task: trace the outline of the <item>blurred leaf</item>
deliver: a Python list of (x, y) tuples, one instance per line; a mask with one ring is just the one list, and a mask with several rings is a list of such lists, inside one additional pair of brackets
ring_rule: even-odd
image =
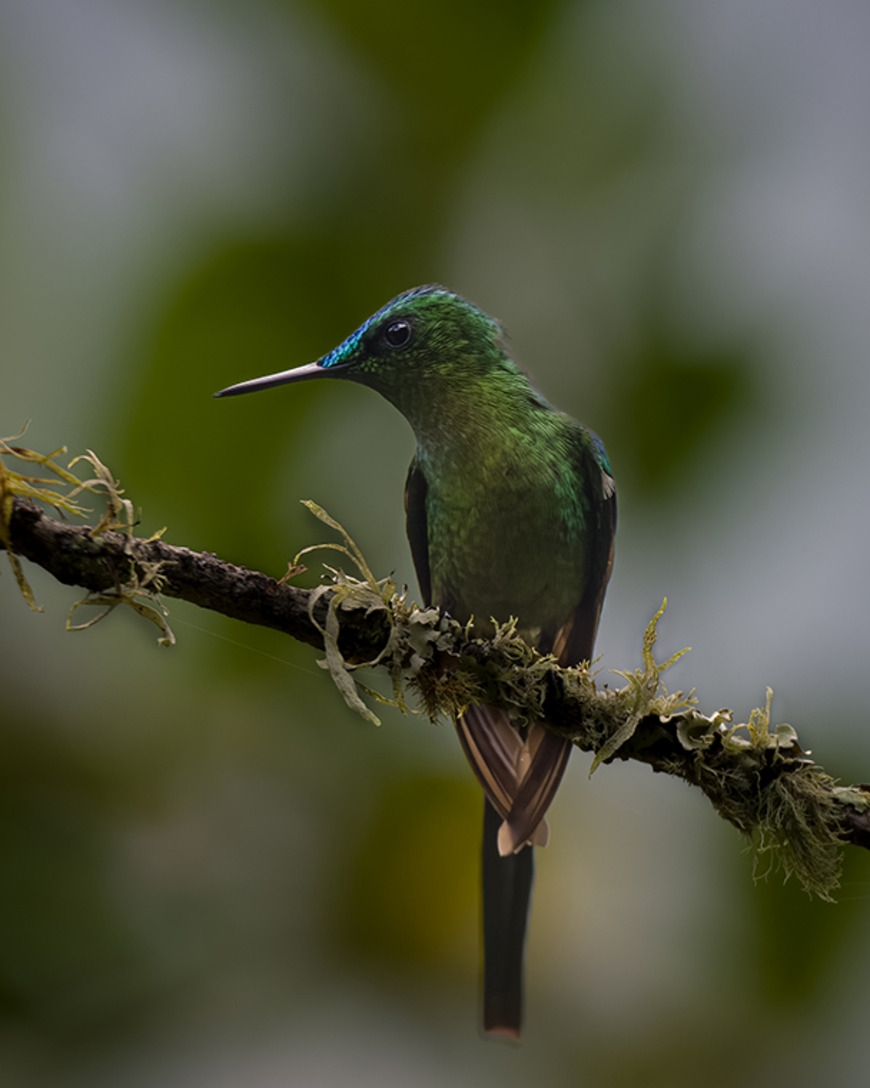
[(770, 1005), (790, 1006), (821, 999), (821, 989), (835, 979), (851, 944), (865, 928), (870, 902), (866, 891), (870, 885), (870, 856), (861, 850), (846, 849), (844, 857), (844, 872), (840, 890), (834, 894), (838, 902), (831, 904), (809, 897), (794, 881), (784, 884), (777, 872), (749, 889), (748, 901), (755, 928), (751, 962), (757, 974), (757, 986)]
[(493, 106), (520, 77), (539, 44), (541, 36), (563, 3), (558, 0), (541, 0), (533, 5), (519, 0), (446, 0), (436, 4), (404, 0), (372, 0), (364, 5), (350, 0), (317, 0), (317, 12), (328, 11), (346, 39), (367, 57), (373, 69), (388, 83), (411, 137), (410, 144), (429, 160), (438, 159), (441, 166), (462, 153)]
[[(269, 507), (291, 499), (273, 492), (273, 466), (323, 389), (302, 387), (291, 396), (254, 397), (234, 403), (215, 401), (211, 394), (229, 382), (316, 358), (352, 327), (351, 318), (341, 319), (349, 308), (337, 286), (329, 248), (321, 238), (275, 237), (235, 243), (216, 250), (180, 283), (149, 338), (128, 401), (130, 407), (123, 426), (123, 461), (117, 468), (135, 501), (145, 506), (146, 518), (168, 524), (168, 537), (258, 562), (257, 545), (268, 555)], [(284, 541), (279, 555), (285, 558), (295, 549)]]
[(449, 972), (467, 970), (473, 963), (466, 953), (475, 934), (481, 807), (478, 792), (471, 780), (406, 775), (387, 785), (371, 821), (362, 831), (343, 886), (335, 898), (340, 907), (339, 928), (351, 953), (390, 968)]
[(658, 330), (649, 332), (636, 357), (619, 380), (613, 396), (614, 414), (607, 423), (608, 444), (617, 453), (619, 484), (650, 498), (667, 491), (700, 460), (709, 454), (715, 437), (724, 437), (732, 426), (756, 407), (748, 354), (723, 346), (709, 351), (692, 353), (665, 338)]
[(2, 894), (0, 898), (0, 1012), (38, 1022), (45, 1031), (81, 1034), (99, 1025), (104, 1030), (128, 1009), (130, 980), (141, 976), (146, 961), (143, 950), (128, 931), (111, 893), (109, 828), (129, 799), (127, 784), (94, 759), (53, 735), (51, 740), (22, 715), (17, 722), (7, 706), (3, 736), (3, 758), (0, 767), (0, 855), (2, 859)]

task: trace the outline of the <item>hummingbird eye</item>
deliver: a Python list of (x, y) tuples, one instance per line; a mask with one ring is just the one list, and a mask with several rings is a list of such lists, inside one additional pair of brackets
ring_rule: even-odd
[(405, 320), (398, 320), (389, 324), (385, 329), (383, 335), (386, 344), (393, 348), (399, 348), (407, 345), (410, 341), (412, 337), (412, 328), (409, 322)]

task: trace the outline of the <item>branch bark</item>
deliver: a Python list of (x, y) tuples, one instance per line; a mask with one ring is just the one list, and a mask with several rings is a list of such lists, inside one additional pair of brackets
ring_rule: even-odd
[[(310, 591), (282, 583), (265, 574), (237, 566), (208, 553), (201, 553), (153, 539), (131, 538), (118, 531), (106, 531), (94, 537), (88, 526), (74, 526), (50, 517), (31, 503), (15, 498), (9, 528), (13, 551), (46, 570), (59, 582), (98, 593), (118, 587), (129, 580), (131, 562), (144, 571), (146, 564), (160, 563), (163, 582), (161, 593), (244, 622), (272, 628), (322, 650), (323, 636), (309, 613)], [(378, 615), (371, 622), (351, 613), (342, 628), (342, 651), (347, 660), (370, 660), (377, 656), (387, 640), (389, 630)], [(314, 608), (314, 617), (323, 627), (329, 602), (324, 599)]]
[[(870, 849), (870, 786), (839, 787), (798, 745), (796, 736), (770, 732), (769, 719), (734, 728), (721, 716), (707, 718), (691, 708), (672, 715), (648, 712), (659, 676), (636, 672), (635, 689), (597, 691), (589, 668), (561, 669), (554, 662), (540, 659), (517, 638), (478, 639), (445, 617), (432, 627), (433, 611), (404, 611), (411, 624), (423, 617), (432, 647), (422, 658), (408, 640), (396, 651), (396, 617), (387, 606), (373, 609), (341, 602), (338, 647), (343, 663), (378, 662), (421, 694), (429, 713), (460, 708), (464, 701), (483, 701), (504, 707), (523, 720), (538, 719), (585, 750), (608, 753), (606, 761), (635, 758), (658, 772), (673, 774), (702, 789), (721, 815), (745, 833), (760, 832), (762, 849), (779, 849), (786, 871), (794, 871), (807, 886), (825, 896), (836, 883), (842, 843)], [(70, 525), (50, 517), (31, 503), (15, 498), (8, 524), (8, 536), (13, 552), (41, 566), (61, 582), (99, 593), (127, 584), (134, 570), (146, 572), (149, 564), (160, 563), (161, 593), (248, 623), (269, 627), (322, 650), (330, 609), (336, 610), (335, 594), (300, 589), (202, 552), (108, 530), (92, 537), (90, 528)], [(734, 729), (748, 730), (749, 740), (737, 736)]]

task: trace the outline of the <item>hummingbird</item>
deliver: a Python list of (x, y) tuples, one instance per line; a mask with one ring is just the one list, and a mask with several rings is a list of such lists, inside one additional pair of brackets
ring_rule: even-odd
[[(317, 378), (345, 379), (377, 390), (407, 418), (418, 442), (405, 485), (406, 530), (424, 605), (436, 606), (463, 623), (473, 619), (476, 633), (492, 634), (492, 623), (516, 619), (518, 632), (542, 654), (553, 654), (563, 667), (590, 660), (612, 562), (616, 519), (616, 488), (608, 457), (598, 436), (549, 403), (514, 360), (502, 325), (463, 297), (437, 284), (407, 290), (386, 304), (341, 343), (315, 362), (231, 386), (214, 395), (231, 396)], [(486, 1032), (518, 1040), (522, 1027), (524, 950), (533, 876), (533, 848), (547, 843), (546, 813), (564, 772), (573, 745), (538, 723), (518, 730), (504, 710), (483, 704), (469, 706), (455, 723), (461, 746), (485, 794), (482, 858), (483, 921), (483, 1027)]]

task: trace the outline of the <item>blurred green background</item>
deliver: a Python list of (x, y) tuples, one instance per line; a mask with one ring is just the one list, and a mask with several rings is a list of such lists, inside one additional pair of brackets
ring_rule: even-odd
[[(617, 560), (599, 639), (602, 669), (634, 667), (644, 625), (667, 594), (662, 652), (692, 644), (672, 683), (695, 687), (706, 710), (730, 704), (742, 718), (772, 684), (776, 720), (789, 720), (828, 768), (848, 781), (867, 779), (870, 749), (863, 695), (870, 636), (869, 534), (870, 274), (870, 9), (846, 0), (466, 1), (1, 0), (0, 5), (0, 434), (31, 420), (28, 445), (98, 450), (142, 509), (142, 531), (278, 574), (297, 549), (326, 535), (296, 500), (314, 497), (351, 530), (377, 572), (413, 583), (400, 499), (413, 437), (396, 411), (365, 389), (327, 382), (234, 401), (212, 401), (215, 388), (317, 358), (392, 295), (419, 282), (446, 282), (506, 323), (519, 358), (550, 398), (604, 436), (621, 489)], [(119, 615), (85, 635), (65, 635), (62, 620), (77, 595), (28, 570), (45, 615), (30, 614), (4, 568), (0, 590), (0, 1083), (15, 1086), (385, 1085), (800, 1086), (847, 1079), (870, 1063), (865, 982), (870, 961), (870, 858), (849, 856), (839, 905), (815, 904), (776, 876), (754, 885), (750, 856), (699, 795), (637, 766), (604, 767), (587, 781), (588, 758), (576, 755), (551, 815), (552, 845), (541, 854), (529, 944), (527, 1036), (519, 1049), (477, 1038), (477, 794), (451, 730), (389, 712), (378, 730), (349, 713), (305, 646), (172, 604), (178, 647), (163, 651), (146, 625)]]

